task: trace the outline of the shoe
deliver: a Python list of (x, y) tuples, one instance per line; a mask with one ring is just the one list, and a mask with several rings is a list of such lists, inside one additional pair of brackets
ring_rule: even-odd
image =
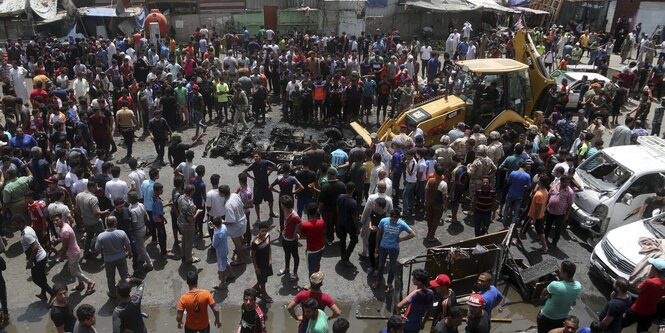
[(196, 263), (201, 261), (201, 259), (197, 257), (192, 257), (192, 259), (191, 263)]

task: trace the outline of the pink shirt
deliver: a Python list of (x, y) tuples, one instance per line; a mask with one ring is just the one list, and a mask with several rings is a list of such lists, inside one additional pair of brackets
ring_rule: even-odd
[(70, 225), (65, 222), (59, 233), (59, 236), (62, 241), (68, 240), (67, 258), (70, 260), (74, 259), (80, 255), (80, 249), (77, 243), (76, 237), (74, 232)]
[(569, 185), (565, 190), (561, 190), (559, 184), (555, 184), (557, 185), (553, 185), (549, 192), (549, 201), (547, 207), (547, 211), (552, 214), (557, 215), (565, 215), (569, 209), (572, 205), (574, 197), (574, 193), (573, 189)]

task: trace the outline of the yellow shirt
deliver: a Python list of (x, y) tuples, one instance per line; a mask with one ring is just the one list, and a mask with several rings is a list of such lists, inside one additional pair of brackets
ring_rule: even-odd
[(582, 47), (588, 47), (589, 37), (588, 35), (584, 34), (582, 34), (579, 38), (580, 43)]
[(365, 178), (364, 180), (365, 184), (369, 184), (370, 182), (371, 175), (371, 171), (374, 167), (375, 166), (374, 162), (370, 160), (363, 163), (363, 167), (365, 168)]
[(134, 116), (134, 115), (133, 111), (127, 108), (122, 108), (116, 112), (116, 119), (118, 127), (126, 128), (130, 128), (134, 126), (133, 120)]

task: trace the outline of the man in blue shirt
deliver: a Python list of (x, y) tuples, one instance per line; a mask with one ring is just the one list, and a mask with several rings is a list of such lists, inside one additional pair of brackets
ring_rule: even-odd
[(503, 224), (507, 229), (510, 225), (518, 222), (520, 214), (520, 209), (525, 192), (531, 185), (531, 176), (525, 171), (526, 163), (523, 159), (518, 162), (518, 169), (510, 173), (507, 180), (507, 193), (504, 208), (504, 217)]
[(226, 225), (222, 224), (222, 217), (216, 217), (211, 221), (215, 229), (212, 241), (212, 246), (215, 250), (218, 269), (219, 285), (214, 287), (215, 290), (221, 290), (225, 289), (225, 283), (227, 276), (235, 277), (232, 267), (228, 263), (228, 240), (227, 238), (228, 234)]
[(24, 151), (30, 151), (32, 147), (37, 146), (37, 142), (32, 136), (28, 134), (24, 134), (22, 127), (17, 127), (15, 131), (15, 136), (10, 139), (10, 143), (11, 147), (15, 148), (19, 148)]
[(496, 307), (502, 302), (503, 298), (502, 294), (495, 286), (491, 284), (492, 280), (492, 274), (488, 273), (480, 273), (477, 279), (475, 291), (482, 296), (484, 301), (483, 306), (484, 309), (488, 314), (491, 317), (492, 310)]
[(345, 173), (350, 164), (348, 154), (342, 150), (341, 145), (337, 144), (337, 149), (331, 152), (331, 166), (335, 168), (338, 172), (338, 176), (342, 177)]
[(155, 168), (151, 168), (149, 171), (149, 179), (144, 180), (140, 186), (140, 190), (143, 196), (144, 200), (143, 204), (148, 214), (149, 219), (148, 228), (149, 231), (152, 236), (152, 242), (157, 243), (156, 227), (153, 220), (152, 213), (153, 208), (154, 186), (155, 182), (159, 177), (159, 170)]
[[(376, 250), (379, 254), (378, 271), (377, 281), (374, 282), (371, 287), (375, 290), (383, 280), (383, 274), (387, 257), (390, 257), (390, 263), (387, 281), (385, 291), (388, 293), (393, 291), (392, 284), (397, 265), (397, 261), (400, 249), (399, 243), (415, 237), (415, 234), (408, 224), (401, 219), (399, 210), (393, 209), (389, 217), (383, 218), (378, 225), (378, 231), (376, 237)], [(408, 233), (408, 236), (400, 237), (402, 232)]]
[(427, 68), (427, 76), (428, 82), (429, 82), (435, 79), (436, 75), (440, 72), (441, 68), (441, 63), (438, 59), (439, 54), (433, 51), (431, 59), (428, 61)]

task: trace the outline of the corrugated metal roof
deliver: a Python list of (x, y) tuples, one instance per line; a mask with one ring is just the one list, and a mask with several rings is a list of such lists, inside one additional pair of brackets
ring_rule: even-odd
[(18, 15), (25, 12), (26, 4), (26, 0), (4, 0), (0, 5), (0, 16), (13, 16)]

